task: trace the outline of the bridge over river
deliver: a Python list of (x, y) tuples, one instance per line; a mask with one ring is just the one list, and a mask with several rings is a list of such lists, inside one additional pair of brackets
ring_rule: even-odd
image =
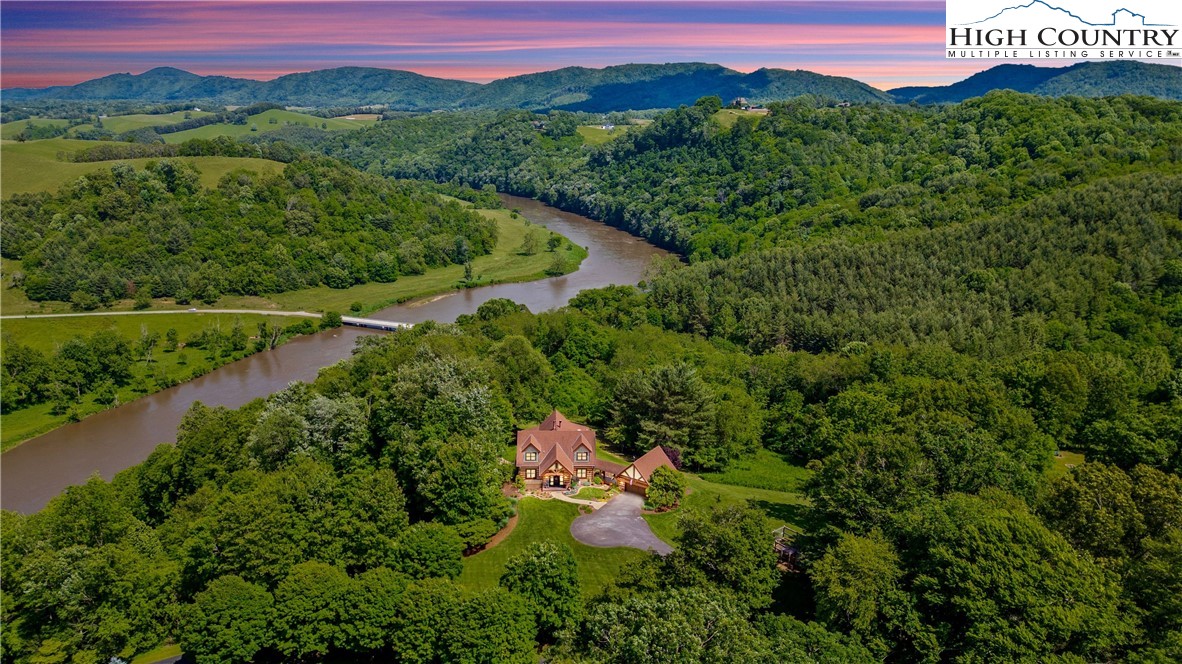
[[(358, 338), (401, 328), (427, 320), (452, 323), (459, 315), (472, 313), (490, 298), (509, 298), (537, 312), (563, 306), (582, 289), (639, 283), (653, 257), (668, 253), (618, 229), (526, 199), (505, 196), (505, 207), (519, 209), (528, 220), (561, 234), (590, 252), (576, 273), (532, 282), (501, 284), (456, 291), (403, 303), (362, 317), (342, 316), (345, 326), (298, 337), (274, 349), (254, 354), (187, 382), (69, 424), (28, 441), (4, 453), (0, 461), (0, 507), (26, 513), (38, 510), (67, 486), (81, 483), (96, 473), (108, 479), (121, 470), (143, 461), (158, 444), (173, 442), (182, 417), (194, 402), (234, 408), (285, 388), (292, 381), (314, 381), (320, 369), (350, 357)], [(320, 318), (321, 314), (309, 312), (200, 309), (192, 313), (252, 313)], [(155, 310), (146, 312), (120, 312), (116, 315), (148, 315), (165, 312)], [(81, 314), (57, 314), (64, 318)]]

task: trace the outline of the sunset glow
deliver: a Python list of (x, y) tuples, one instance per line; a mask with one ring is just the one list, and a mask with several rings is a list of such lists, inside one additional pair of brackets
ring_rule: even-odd
[(426, 75), (482, 82), (513, 75), (575, 65), (595, 67), (636, 62), (706, 61), (745, 71), (766, 67), (807, 70), (857, 78), (882, 88), (914, 84), (945, 84), (998, 63), (993, 61), (945, 62), (942, 51), (943, 1), (911, 0), (890, 3), (862, 0), (822, 2), (513, 2), (418, 2), (396, 3), (340, 2), (3, 2), (0, 15), (4, 25), (2, 87), (39, 87), (69, 84), (117, 72), (138, 73), (157, 66), (173, 66), (197, 73), (268, 79), (288, 73), (341, 66), (370, 66), (410, 70)]

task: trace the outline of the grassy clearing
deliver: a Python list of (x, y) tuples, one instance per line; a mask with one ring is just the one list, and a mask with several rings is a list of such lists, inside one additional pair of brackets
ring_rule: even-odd
[(795, 493), (802, 493), (805, 481), (813, 474), (809, 470), (792, 464), (773, 452), (761, 448), (755, 455), (732, 463), (726, 471), (721, 473), (702, 473), (701, 478), (707, 481), (720, 484)]
[(1082, 453), (1060, 450), (1058, 455), (1054, 457), (1052, 465), (1047, 470), (1047, 476), (1051, 478), (1055, 478), (1067, 475), (1073, 467), (1079, 466), (1085, 463), (1085, 457)]
[[(311, 127), (322, 127), (329, 130), (350, 130), (369, 125), (374, 122), (359, 119), (349, 120), (341, 118), (323, 118), (291, 111), (272, 109), (248, 117), (246, 124), (241, 125), (220, 123), (174, 133), (162, 135), (166, 143), (180, 143), (194, 138), (211, 139), (218, 136), (238, 137), (280, 129), (287, 125), (301, 125)], [(356, 118), (365, 116), (351, 116)]]
[(15, 140), (20, 133), (31, 123), (37, 126), (64, 126), (68, 125), (69, 121), (64, 119), (53, 119), (32, 118), (21, 120), (0, 124), (0, 139), (9, 140)]
[[(161, 126), (175, 124), (184, 121), (186, 112), (193, 118), (199, 118), (214, 115), (207, 111), (178, 111), (173, 113), (163, 114), (137, 114), (114, 116), (102, 118), (103, 128), (118, 134), (146, 127)], [(93, 124), (85, 124), (72, 131), (86, 130), (93, 129)]]
[(596, 456), (601, 459), (626, 466), (630, 464), (631, 460), (625, 457), (615, 453), (608, 449), (606, 449), (603, 442), (599, 441), (596, 452)]
[[(158, 379), (163, 376), (165, 382), (183, 382), (243, 356), (240, 352), (227, 357), (210, 357), (204, 349), (181, 349), (175, 352), (162, 351), (164, 336), (169, 328), (175, 328), (182, 343), (191, 335), (210, 327), (228, 332), (239, 320), (248, 336), (256, 335), (259, 321), (285, 326), (295, 323), (297, 319), (275, 316), (187, 313), (141, 316), (98, 316), (58, 319), (6, 319), (0, 328), (5, 339), (35, 348), (47, 354), (53, 353), (60, 344), (76, 336), (87, 337), (101, 330), (112, 330), (133, 344), (140, 336), (142, 328), (160, 334), (161, 342), (154, 354), (154, 362), (137, 361), (132, 365), (133, 380), (118, 389), (118, 403), (124, 403), (160, 390)], [(44, 403), (4, 414), (0, 420), (0, 449), (5, 450), (31, 438), (68, 423), (68, 416), (52, 414), (52, 404)], [(103, 410), (108, 406), (96, 402), (93, 394), (85, 396), (79, 405), (79, 416), (84, 417)]]
[(345, 116), (339, 116), (332, 119), (335, 120), (346, 121), (357, 125), (364, 126), (375, 124), (380, 121), (380, 114), (366, 114), (353, 114)]
[(614, 126), (611, 130), (605, 129), (600, 125), (594, 125), (590, 126), (579, 126), (577, 130), (585, 145), (601, 145), (627, 133), (631, 127), (627, 125)]
[(807, 499), (800, 493), (730, 485), (711, 482), (693, 475), (687, 475), (690, 492), (678, 509), (666, 513), (644, 515), (654, 533), (663, 540), (672, 544), (679, 531), (677, 520), (682, 511), (689, 509), (706, 509), (716, 506), (747, 503), (764, 512), (775, 525), (789, 524), (799, 528), (803, 527), (803, 509), (807, 504)]
[[(58, 153), (72, 152), (95, 146), (96, 142), (57, 138), (23, 143), (12, 141), (0, 141), (0, 195), (7, 196), (18, 193), (52, 191), (73, 180), (88, 173), (108, 169), (116, 162), (106, 161), (102, 162), (76, 163), (58, 160)], [(242, 168), (268, 174), (280, 172), (285, 164), (265, 159), (221, 157), (213, 156), (180, 158), (193, 164), (201, 174), (200, 181), (203, 186), (212, 187), (228, 172)], [(141, 169), (149, 162), (159, 160), (146, 158), (125, 161)]]
[(724, 128), (729, 128), (734, 126), (740, 117), (748, 117), (761, 118), (768, 114), (766, 110), (748, 111), (737, 109), (722, 109), (713, 116)]
[[(300, 309), (308, 311), (334, 311), (349, 312), (351, 303), (360, 302), (363, 306), (362, 313), (368, 313), (413, 298), (447, 292), (456, 288), (464, 274), (464, 266), (452, 265), (430, 270), (422, 275), (402, 276), (394, 283), (368, 283), (345, 289), (333, 289), (322, 286), (272, 295), (269, 299), (282, 309)], [(527, 232), (548, 236), (549, 231), (520, 217), (514, 218), (507, 210), (477, 210), (498, 224), (498, 241), (492, 253), (473, 259), (472, 264), (476, 286), (543, 279), (545, 271), (554, 263), (556, 253), (562, 255), (569, 272), (575, 270), (587, 254), (585, 249), (567, 242), (555, 253), (541, 250), (531, 257), (518, 253)]]
[(153, 664), (156, 662), (181, 655), (181, 649), (179, 645), (171, 644), (166, 644), (139, 655), (132, 659), (131, 664)]
[(570, 524), (579, 514), (577, 505), (556, 500), (546, 500), (526, 497), (519, 501), (519, 521), (507, 539), (494, 547), (465, 559), (463, 572), (459, 579), (461, 585), (472, 590), (482, 590), (496, 585), (509, 558), (524, 551), (529, 544), (542, 541), (566, 543), (571, 546), (577, 562), (581, 588), (585, 597), (593, 596), (614, 579), (626, 565), (635, 564), (649, 554), (636, 549), (591, 547), (577, 542), (570, 534)]

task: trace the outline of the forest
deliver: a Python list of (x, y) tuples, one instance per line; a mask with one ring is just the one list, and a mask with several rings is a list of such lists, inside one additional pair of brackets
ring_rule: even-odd
[(419, 274), (431, 267), (460, 264), (492, 250), (496, 240), (496, 224), (454, 202), (446, 202), (419, 185), (363, 174), (329, 158), (307, 158), (291, 162), (279, 176), (266, 177), (247, 171), (228, 173), (214, 190), (201, 189), (195, 169), (183, 162), (163, 159), (140, 171), (125, 163), (79, 179), (54, 194), (18, 194), (4, 202), (3, 257), (23, 260), (16, 284), (33, 300), (73, 301), (83, 310), (146, 291), (153, 297), (173, 297), (179, 303), (216, 301), (222, 294), (261, 295), (320, 285), (341, 288), (372, 281), (391, 282), (405, 274)]
[[(3, 662), (97, 662), (134, 656), (170, 639), (197, 662), (380, 661), (433, 663), (588, 662), (675, 664), (698, 662), (1172, 662), (1182, 654), (1182, 104), (1140, 98), (1050, 99), (993, 92), (983, 98), (944, 108), (828, 107), (803, 100), (777, 106), (762, 120), (719, 126), (716, 99), (677, 109), (600, 147), (584, 147), (563, 114), (447, 114), (386, 120), (371, 129), (301, 142), (373, 174), (341, 173), (321, 158), (293, 160), (281, 178), (247, 183), (229, 177), (215, 192), (173, 193), (163, 166), (136, 177), (157, 182), (171, 210), (241, 211), (244, 219), (281, 219), (291, 197), (335, 211), (352, 211), (344, 188), (414, 198), (428, 190), (378, 179), (379, 174), (526, 193), (586, 213), (683, 251), (688, 260), (659, 263), (641, 286), (584, 290), (562, 310), (534, 313), (495, 299), (451, 325), (431, 323), (361, 341), (351, 359), (322, 370), (318, 378), (233, 410), (194, 404), (171, 444), (111, 480), (72, 487), (35, 515), (2, 514)], [(716, 475), (769, 455), (804, 477), (804, 501), (791, 514), (771, 513), (757, 502), (678, 507), (669, 556), (646, 555), (607, 584), (584, 589), (569, 545), (547, 542), (515, 554), (492, 584), (462, 583), (463, 568), (522, 507), (505, 493), (514, 468), (500, 460), (516, 429), (536, 423), (553, 408), (595, 428), (619, 453), (636, 455), (658, 444), (676, 452), (686, 476)], [(5, 232), (5, 251), (19, 247), (30, 279), (66, 232), (81, 232), (109, 197), (150, 218), (158, 208), (116, 170), (77, 194), (17, 199), (29, 221)], [(779, 569), (769, 533), (789, 519), (802, 529), (796, 570)], [(456, 207), (443, 253), (475, 225)], [(350, 241), (352, 230), (317, 221), (324, 245)], [(122, 235), (112, 232), (71, 260), (88, 262)], [(63, 215), (33, 224), (37, 202)], [(102, 259), (115, 271), (126, 263), (114, 249)]]
[(615, 225), (691, 258), (728, 257), (752, 250), (812, 242), (834, 234), (871, 240), (886, 231), (936, 228), (1011, 209), (1044, 194), (1120, 173), (1145, 171), (1176, 172), (1182, 159), (1182, 110), (1177, 103), (1141, 97), (1051, 99), (1008, 92), (994, 92), (961, 104), (932, 107), (869, 105), (834, 108), (810, 96), (772, 105), (766, 118), (743, 118), (726, 130), (714, 118), (722, 100), (708, 97), (657, 117), (649, 126), (592, 149), (555, 134), (551, 124), (563, 124), (561, 111), (543, 118), (524, 112), (503, 112), (494, 116), (451, 114), (386, 121), (376, 127), (305, 144), (371, 172), (480, 186), (491, 183), (501, 191), (529, 197)]

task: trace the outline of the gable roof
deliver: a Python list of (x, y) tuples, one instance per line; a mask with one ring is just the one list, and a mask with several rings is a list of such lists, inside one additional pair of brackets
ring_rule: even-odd
[(652, 473), (655, 469), (661, 466), (666, 466), (673, 470), (674, 466), (668, 456), (660, 446), (656, 446), (648, 452), (633, 462), (632, 466), (637, 470), (646, 482), (650, 481)]
[[(534, 428), (517, 431), (517, 445), (516, 466), (547, 468), (557, 461), (570, 471), (574, 469), (573, 459), (577, 448), (585, 446), (590, 451), (590, 459), (580, 464), (585, 465), (592, 465), (595, 459), (596, 447), (596, 434), (594, 430), (584, 425), (570, 421), (555, 409), (544, 421)], [(539, 451), (539, 460), (535, 462), (526, 462), (524, 458), (525, 450), (531, 445)]]

